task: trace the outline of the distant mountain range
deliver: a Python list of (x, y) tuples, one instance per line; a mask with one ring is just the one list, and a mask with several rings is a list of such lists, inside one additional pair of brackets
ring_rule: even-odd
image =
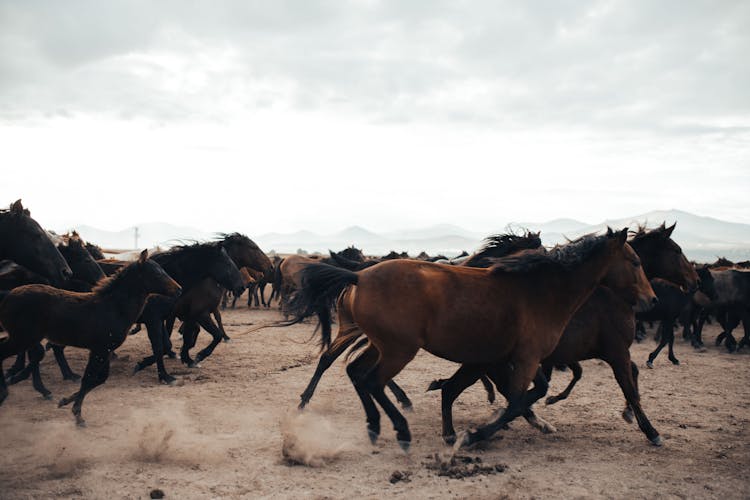
[[(509, 224), (494, 231), (500, 233), (513, 229), (519, 232), (522, 228), (540, 232), (544, 245), (553, 245), (592, 232), (602, 231), (608, 226), (615, 228), (628, 227), (634, 230), (640, 223), (652, 228), (664, 222), (678, 224), (673, 236), (690, 259), (706, 262), (715, 260), (719, 255), (734, 260), (750, 259), (750, 225), (723, 221), (678, 210), (650, 212), (622, 219), (607, 220), (593, 225), (571, 219), (558, 219), (542, 223), (526, 222)], [(391, 250), (406, 251), (413, 256), (423, 251), (432, 255), (441, 254), (452, 256), (464, 250), (471, 252), (480, 246), (483, 238), (493, 233), (477, 233), (454, 225), (441, 224), (423, 228), (378, 234), (359, 226), (352, 226), (336, 233), (323, 235), (307, 231), (250, 235), (266, 252), (295, 253), (299, 250), (325, 253), (330, 249), (337, 250), (352, 245), (362, 248), (367, 255), (383, 255)], [(200, 241), (216, 238), (215, 234), (190, 227), (175, 226), (165, 223), (139, 223), (139, 247), (170, 246), (183, 241)], [(83, 238), (107, 248), (130, 249), (134, 248), (134, 227), (115, 232), (101, 230), (85, 225), (76, 228)]]

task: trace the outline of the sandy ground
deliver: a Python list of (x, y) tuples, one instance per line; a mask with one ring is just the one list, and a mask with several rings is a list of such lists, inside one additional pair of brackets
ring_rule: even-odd
[[(14, 386), (0, 413), (0, 498), (147, 498), (153, 489), (162, 489), (167, 498), (307, 497), (312, 498), (385, 497), (423, 498), (462, 497), (485, 498), (567, 497), (696, 497), (749, 498), (750, 352), (731, 355), (712, 346), (700, 354), (679, 339), (675, 351), (683, 364), (673, 367), (662, 353), (652, 371), (643, 366), (653, 340), (633, 347), (633, 356), (640, 367), (643, 408), (666, 442), (662, 448), (652, 447), (634, 424), (626, 424), (620, 416), (624, 401), (608, 366), (598, 361), (584, 362), (584, 376), (568, 400), (553, 406), (536, 405), (538, 413), (557, 427), (557, 433), (544, 436), (520, 419), (489, 444), (461, 453), (492, 471), (461, 479), (442, 476), (428, 466), (434, 453), (446, 453), (440, 435), (439, 393), (424, 391), (431, 379), (450, 375), (456, 366), (422, 352), (397, 378), (414, 402), (415, 411), (407, 415), (414, 439), (410, 455), (403, 455), (385, 415), (381, 440), (371, 447), (365, 431), (364, 413), (340, 361), (326, 374), (308, 410), (297, 413), (298, 397), (314, 370), (318, 349), (310, 341), (312, 323), (240, 335), (251, 325), (276, 320), (278, 311), (241, 308), (225, 312), (224, 319), (233, 342), (221, 345), (198, 369), (183, 368), (178, 361), (168, 360), (168, 368), (180, 380), (176, 386), (157, 385), (154, 369), (131, 375), (134, 362), (150, 351), (146, 335), (132, 336), (120, 350), (108, 383), (90, 393), (83, 408), (89, 427), (77, 429), (70, 412), (40, 398), (28, 381)], [(480, 385), (466, 392), (455, 405), (455, 424), (458, 431), (489, 419), (500, 404), (488, 405)], [(62, 381), (51, 355), (43, 361), (43, 376), (56, 399), (75, 391), (78, 385)], [(311, 465), (288, 465), (281, 456), (283, 435)], [(72, 367), (82, 373), (86, 353), (68, 348)], [(569, 373), (555, 372), (550, 392), (558, 393), (568, 381)], [(710, 325), (705, 339), (709, 344), (718, 330)], [(394, 471), (400, 472), (407, 480), (390, 483)]]

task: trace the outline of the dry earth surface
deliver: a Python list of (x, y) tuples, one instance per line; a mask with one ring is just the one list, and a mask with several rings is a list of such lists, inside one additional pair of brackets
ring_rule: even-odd
[[(431, 379), (450, 375), (457, 366), (422, 352), (396, 379), (413, 399), (415, 411), (407, 415), (415, 442), (408, 457), (398, 448), (390, 423), (383, 416), (383, 433), (377, 445), (370, 446), (360, 403), (339, 362), (325, 375), (308, 411), (297, 413), (298, 397), (313, 372), (317, 357), (312, 324), (241, 334), (252, 325), (279, 319), (278, 311), (242, 308), (223, 314), (232, 343), (222, 345), (197, 369), (184, 368), (176, 360), (167, 360), (168, 369), (180, 380), (176, 386), (158, 385), (153, 368), (131, 376), (134, 362), (150, 352), (147, 337), (142, 333), (127, 340), (113, 364), (109, 381), (88, 396), (83, 409), (89, 427), (77, 429), (70, 412), (40, 398), (27, 381), (14, 386), (0, 413), (0, 498), (148, 498), (151, 491), (160, 488), (168, 498), (306, 497), (311, 498), (425, 498), (630, 497), (653, 498), (690, 497), (749, 498), (750, 353), (730, 354), (712, 346), (700, 354), (678, 339), (675, 351), (683, 364), (672, 367), (663, 352), (652, 371), (643, 364), (654, 344), (651, 339), (631, 349), (640, 368), (643, 408), (665, 440), (662, 448), (652, 447), (634, 424), (626, 424), (620, 416), (624, 401), (608, 366), (596, 360), (584, 362), (584, 376), (568, 400), (552, 406), (537, 405), (538, 413), (557, 427), (556, 434), (542, 435), (520, 419), (486, 446), (460, 452), (474, 462), (463, 467), (488, 472), (464, 478), (441, 476), (434, 466), (434, 454), (448, 455), (440, 436), (440, 393), (424, 391)], [(474, 386), (455, 405), (455, 427), (460, 430), (487, 421), (500, 406), (488, 404), (481, 386)], [(78, 389), (76, 384), (62, 381), (51, 355), (42, 362), (42, 375), (57, 399)], [(283, 439), (308, 465), (290, 465), (282, 456)], [(68, 348), (72, 367), (82, 373), (85, 362), (85, 352)], [(557, 394), (565, 385), (571, 374), (555, 372), (550, 391)], [(717, 327), (708, 327), (707, 345), (717, 336)]]

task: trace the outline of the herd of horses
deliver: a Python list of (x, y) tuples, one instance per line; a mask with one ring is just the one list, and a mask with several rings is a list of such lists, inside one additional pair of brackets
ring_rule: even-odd
[[(661, 439), (640, 405), (637, 367), (630, 356), (630, 345), (644, 336), (643, 322), (658, 322), (658, 346), (648, 357), (649, 368), (666, 345), (670, 362), (678, 364), (673, 347), (677, 323), (694, 346), (702, 350), (702, 329), (706, 321), (717, 321), (723, 329), (717, 340), (732, 352), (750, 344), (750, 271), (748, 263), (732, 263), (722, 259), (711, 265), (691, 264), (671, 237), (675, 226), (616, 230), (586, 236), (546, 250), (538, 233), (491, 235), (480, 250), (451, 259), (393, 252), (380, 258), (367, 257), (354, 247), (322, 256), (268, 257), (247, 235), (223, 234), (213, 241), (180, 245), (150, 255), (144, 250), (134, 262), (107, 258), (98, 246), (83, 241), (76, 233), (60, 236), (44, 231), (19, 200), (0, 212), (0, 328), (0, 404), (8, 397), (8, 386), (31, 377), (34, 388), (47, 399), (52, 398), (42, 381), (39, 365), (50, 348), (66, 380), (81, 381), (79, 390), (58, 404), (71, 406), (77, 423), (83, 426), (82, 403), (87, 393), (107, 380), (112, 357), (128, 336), (145, 327), (153, 352), (136, 363), (134, 374), (155, 364), (158, 381), (171, 385), (176, 379), (165, 369), (164, 356), (176, 357), (170, 337), (177, 319), (182, 337), (179, 360), (192, 368), (209, 356), (222, 341), (229, 341), (222, 323), (221, 311), (248, 289), (248, 305), (267, 307), (276, 299), (286, 318), (265, 326), (289, 326), (316, 317), (322, 352), (312, 379), (301, 395), (300, 409), (310, 401), (321, 377), (339, 356), (348, 351), (347, 373), (364, 409), (369, 437), (375, 443), (381, 431), (379, 406), (392, 422), (399, 445), (407, 451), (412, 439), (407, 420), (385, 392), (387, 386), (403, 409), (411, 408), (411, 401), (394, 379), (421, 349), (461, 365), (451, 377), (432, 381), (428, 389), (441, 391), (443, 440), (458, 447), (485, 440), (519, 416), (544, 433), (555, 428), (534, 413), (533, 405), (546, 395), (554, 368), (569, 367), (573, 378), (563, 392), (545, 399), (548, 405), (567, 398), (582, 375), (581, 360), (597, 358), (609, 364), (626, 400), (622, 418), (636, 423), (651, 443), (661, 445)], [(458, 395), (480, 380), (491, 403), (498, 391), (507, 401), (507, 408), (491, 422), (457, 436), (452, 420), (452, 406)], [(89, 358), (82, 377), (72, 371), (65, 358), (66, 345), (89, 350)], [(209, 345), (190, 357), (201, 327), (213, 337)], [(16, 361), (8, 372), (2, 372), (2, 361), (15, 355)], [(738, 343), (731, 331), (742, 323), (744, 335)], [(265, 287), (272, 285), (271, 296), (266, 301)], [(334, 316), (339, 331), (333, 337)]]

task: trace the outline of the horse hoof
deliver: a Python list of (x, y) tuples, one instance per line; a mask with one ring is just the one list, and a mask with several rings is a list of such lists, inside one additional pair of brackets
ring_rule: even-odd
[(555, 396), (551, 396), (547, 398), (546, 397), (545, 404), (547, 405), (551, 405), (557, 402), (559, 400), (554, 397)]
[(651, 369), (653, 369), (653, 361), (650, 360), (646, 362), (646, 366)]
[(453, 452), (455, 453), (459, 451), (463, 447), (471, 445), (473, 441), (472, 440), (471, 433), (468, 431), (462, 431), (458, 436), (453, 446)]
[(663, 444), (663, 442), (661, 436), (658, 435), (650, 439), (651, 443), (655, 446), (657, 447), (661, 447)]
[(67, 400), (67, 398), (62, 398), (64, 399), (59, 400), (58, 404), (58, 408), (61, 408), (67, 405), (70, 401)]
[(229, 343), (233, 340), (229, 337), (225, 337), (221, 340), (226, 343)]
[(671, 361), (673, 365), (680, 365), (680, 364), (679, 360), (675, 359), (671, 360), (669, 361)]
[(632, 424), (634, 420), (634, 415), (631, 409), (629, 408), (628, 408), (622, 411), (622, 417), (627, 423)]
[(87, 426), (87, 425), (86, 421), (82, 419), (78, 419), (76, 422), (77, 427), (82, 428), (86, 428)]
[(446, 435), (443, 436), (443, 439), (446, 444), (450, 446), (454, 445), (456, 441), (457, 437), (455, 433), (454, 434)]
[(42, 394), (43, 399), (46, 400), (52, 400), (53, 398), (52, 394), (50, 393), (44, 393), (46, 394)]
[(398, 440), (397, 442), (404, 453), (408, 453), (410, 448), (410, 441)]
[(379, 433), (371, 429), (368, 429), (368, 436), (370, 440), (372, 445), (376, 445), (379, 435)]
[(170, 375), (166, 375), (159, 377), (160, 384), (161, 383), (165, 385), (174, 385), (176, 382), (176, 378)]
[(411, 402), (404, 402), (402, 405), (402, 409), (406, 412), (411, 413), (414, 411)]
[(136, 363), (136, 364), (133, 369), (132, 374), (133, 375), (137, 374), (139, 372), (144, 368), (140, 363)]

